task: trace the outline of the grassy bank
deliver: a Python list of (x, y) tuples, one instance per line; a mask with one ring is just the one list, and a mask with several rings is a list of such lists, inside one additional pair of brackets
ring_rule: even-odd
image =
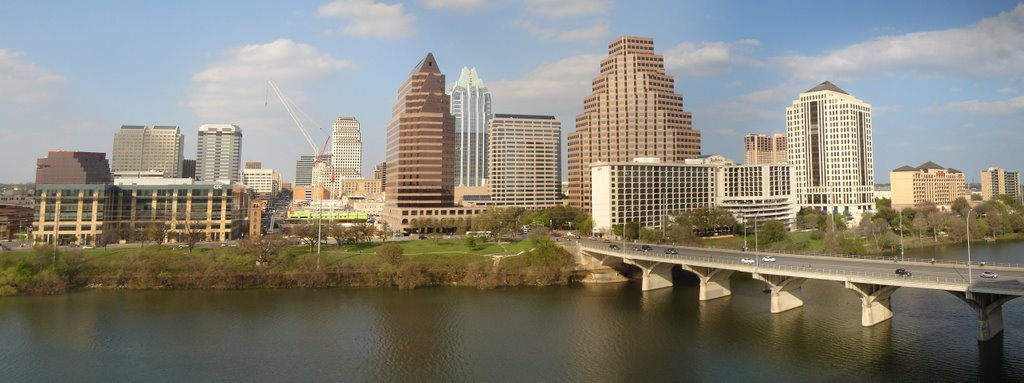
[(382, 243), (322, 244), (320, 258), (306, 246), (282, 247), (259, 263), (257, 253), (249, 246), (189, 250), (175, 247), (154, 245), (143, 248), (93, 249), (55, 252), (48, 247), (26, 252), (8, 252), (0, 254), (0, 296), (20, 294), (58, 294), (81, 288), (171, 289), (296, 287), (368, 286), (410, 288), (439, 285), (458, 285), (491, 288), (500, 286), (564, 284), (568, 282), (572, 263), (571, 255), (546, 238), (536, 238), (523, 241), (471, 244), (455, 239), (409, 241), (399, 242), (401, 258), (385, 259), (378, 255)]

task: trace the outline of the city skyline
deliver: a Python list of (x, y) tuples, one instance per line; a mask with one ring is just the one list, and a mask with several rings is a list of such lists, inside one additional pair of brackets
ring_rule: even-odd
[[(53, 149), (112, 153), (110, 138), (122, 124), (179, 125), (185, 134), (185, 153), (195, 152), (197, 127), (208, 122), (231, 121), (247, 128), (242, 160), (262, 160), (271, 168), (290, 170), (296, 158), (308, 151), (284, 109), (272, 101), (265, 107), (265, 80), (272, 79), (326, 131), (336, 115), (353, 115), (364, 124), (364, 175), (383, 159), (384, 132), (393, 93), (409, 65), (429, 50), (442, 57), (449, 72), (468, 65), (486, 73), (497, 113), (551, 114), (563, 121), (563, 134), (575, 130), (574, 115), (579, 114), (607, 42), (625, 34), (654, 38), (666, 60), (666, 72), (676, 78), (676, 92), (686, 95), (686, 110), (694, 113), (694, 130), (701, 130), (703, 154), (719, 153), (739, 159), (745, 133), (782, 133), (785, 129), (784, 107), (802, 91), (829, 80), (875, 107), (875, 179), (886, 183), (889, 169), (930, 159), (963, 170), (971, 183), (989, 165), (1018, 171), (1023, 165), (1012, 154), (1024, 137), (1015, 122), (1024, 114), (1024, 7), (1013, 2), (955, 3), (930, 8), (917, 3), (865, 5), (829, 22), (829, 33), (806, 34), (807, 24), (793, 21), (835, 10), (814, 3), (774, 10), (770, 4), (660, 3), (643, 4), (604, 1), (551, 3), (538, 1), (492, 3), (431, 1), (395, 2), (312, 1), (295, 4), (267, 4), (256, 7), (151, 4), (123, 7), (108, 3), (57, 7), (26, 3), (12, 5), (0, 25), (0, 86), (10, 91), (0, 98), (0, 111), (6, 116), (0, 134), (16, 143), (1, 158), (10, 165), (0, 176), (0, 182), (31, 181), (34, 161)], [(149, 32), (123, 35), (110, 19), (152, 18), (161, 14)], [(54, 29), (31, 34), (19, 33), (41, 18), (53, 20)], [(199, 32), (179, 28), (185, 21), (206, 25)], [(374, 3), (387, 11), (375, 16), (365, 11)], [(637, 18), (653, 5), (666, 11)], [(152, 57), (141, 66), (136, 57)], [(474, 37), (460, 32), (474, 27)], [(455, 18), (467, 23), (453, 28)], [(947, 49), (950, 42), (964, 48)]]

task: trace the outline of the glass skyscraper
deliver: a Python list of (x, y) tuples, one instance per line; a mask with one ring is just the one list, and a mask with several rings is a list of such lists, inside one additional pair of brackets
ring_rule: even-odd
[(476, 69), (463, 67), (459, 78), (453, 87), (451, 93), (451, 105), (450, 110), (455, 120), (455, 128), (456, 140), (455, 149), (456, 157), (455, 186), (481, 186), (487, 175), (487, 128), (489, 121), (492, 117), (491, 104), (491, 96), (482, 80), (478, 77)]

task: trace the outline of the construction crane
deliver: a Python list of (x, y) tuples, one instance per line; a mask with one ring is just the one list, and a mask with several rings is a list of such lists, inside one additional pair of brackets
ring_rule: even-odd
[[(287, 98), (273, 80), (267, 80), (267, 93), (265, 103), (265, 108), (269, 102), (269, 91), (273, 90), (276, 95), (303, 136), (312, 149), (315, 156), (314, 165), (321, 162), (328, 149), (328, 145), (332, 136), (317, 125), (318, 129), (327, 136), (322, 146), (318, 148), (296, 111), (305, 114)], [(310, 117), (306, 116), (307, 120)]]

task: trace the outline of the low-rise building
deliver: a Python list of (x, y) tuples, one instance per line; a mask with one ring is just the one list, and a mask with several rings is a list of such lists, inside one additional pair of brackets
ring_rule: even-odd
[(70, 184), (66, 185), (38, 185), (36, 197), (36, 206), (33, 219), (33, 236), (38, 242), (53, 243), (55, 237), (58, 244), (103, 244), (136, 241), (153, 230), (160, 230), (166, 242), (181, 242), (192, 233), (201, 233), (201, 239), (208, 241), (224, 241), (242, 238), (247, 229), (249, 193), (243, 185), (226, 185), (218, 183), (194, 183), (192, 184), (155, 185)]
[[(248, 167), (242, 171), (242, 183), (251, 188), (258, 195), (264, 197), (269, 197), (276, 196), (280, 190), (281, 175), (272, 169), (252, 168)], [(250, 161), (247, 166), (252, 164)]]
[(891, 193), (892, 197), (892, 208), (897, 209), (918, 207), (926, 203), (932, 203), (944, 210), (949, 208), (955, 199), (968, 197), (964, 173), (956, 169), (944, 167), (930, 161), (917, 167), (903, 166), (890, 172)]
[(674, 215), (684, 211), (717, 206), (730, 211), (741, 222), (758, 223), (777, 220), (788, 226), (792, 225), (798, 210), (793, 189), (793, 176), (790, 165), (737, 165), (721, 156), (711, 155), (687, 160), (683, 163), (662, 163), (657, 159), (636, 159), (632, 162), (596, 163), (592, 165), (592, 214), (595, 232), (608, 233), (613, 227), (637, 221), (641, 227), (662, 227)]
[(0, 204), (0, 241), (10, 241), (16, 239), (15, 235), (32, 227), (33, 208), (27, 206), (23, 206), (6, 204)]

